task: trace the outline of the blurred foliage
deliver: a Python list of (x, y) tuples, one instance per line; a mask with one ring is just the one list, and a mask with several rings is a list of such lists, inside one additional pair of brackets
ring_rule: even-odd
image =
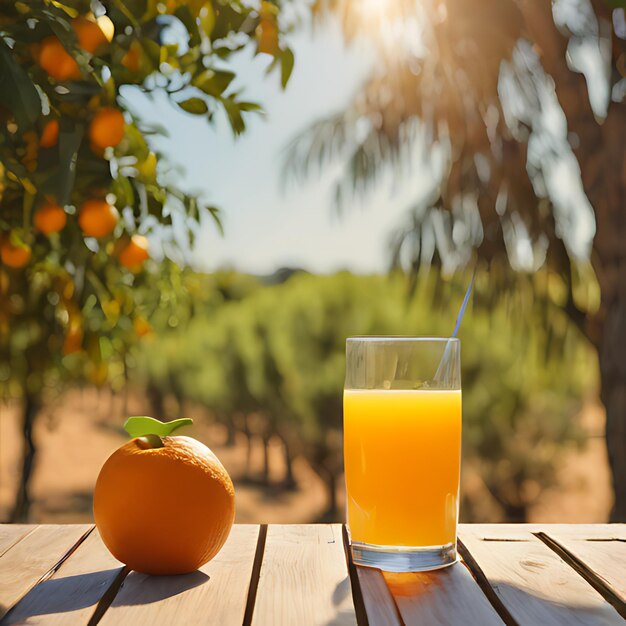
[[(566, 311), (597, 348), (600, 344), (606, 312), (600, 305), (600, 293), (610, 302), (619, 290), (613, 258), (617, 254), (612, 225), (621, 212), (623, 140), (620, 132), (626, 118), (626, 40), (622, 29), (623, 11), (605, 0), (577, 0), (546, 3), (520, 3), (513, 0), (445, 0), (441, 2), (396, 0), (385, 3), (317, 0), (312, 5), (315, 20), (338, 15), (346, 39), (376, 48), (376, 56), (370, 72), (345, 107), (310, 124), (292, 141), (284, 159), (285, 172), (301, 179), (326, 167), (340, 168), (335, 191), (338, 209), (392, 180), (414, 190), (414, 196), (390, 240), (393, 264), (412, 272), (434, 263), (445, 275), (472, 264), (477, 256), (493, 268), (504, 267), (520, 272), (533, 272), (543, 266), (561, 274), (568, 292)], [(492, 289), (500, 290), (515, 283), (495, 271)], [(575, 59), (578, 45), (588, 50), (587, 65)], [(576, 297), (581, 290), (589, 290), (588, 298)]]
[(293, 55), (281, 37), (280, 1), (250, 3), (237, 0), (124, 0), (38, 0), (0, 3), (0, 395), (38, 394), (44, 386), (57, 390), (62, 379), (84, 377), (96, 384), (122, 377), (128, 348), (151, 332), (150, 314), (163, 308), (172, 326), (181, 295), (194, 298), (194, 288), (174, 265), (166, 262), (157, 278), (151, 273), (178, 241), (184, 257), (191, 247), (201, 219), (211, 214), (220, 228), (216, 207), (163, 181), (167, 165), (163, 155), (151, 150), (149, 135), (166, 130), (149, 127), (127, 109), (127, 98), (133, 91), (166, 93), (173, 106), (212, 122), (220, 111), (237, 135), (245, 130), (245, 117), (261, 107), (244, 99), (231, 66), (231, 58), (246, 47), (272, 58), (271, 68), (282, 66), (281, 81), (285, 86), (293, 65)]
[(601, 368), (601, 398), (606, 410), (605, 436), (615, 498), (610, 517), (613, 522), (626, 522), (626, 324), (624, 195), (626, 191), (626, 152), (623, 147), (626, 124), (626, 38), (624, 2), (611, 0), (554, 0), (550, 2), (519, 2), (515, 0), (393, 0), (387, 1), (315, 0), (312, 5), (315, 19), (338, 15), (346, 40), (361, 39), (361, 44), (376, 51), (370, 70), (345, 107), (312, 123), (292, 143), (284, 158), (286, 170), (300, 177), (327, 167), (338, 173), (336, 191), (338, 208), (354, 196), (366, 199), (373, 189), (390, 183), (403, 185), (413, 196), (390, 242), (393, 265), (414, 273), (431, 264), (447, 275), (480, 259), (488, 265), (494, 294), (519, 285), (512, 273), (530, 274), (544, 267), (560, 276), (561, 308), (595, 347)]
[[(315, 276), (299, 273), (280, 285), (252, 288), (245, 297), (217, 305), (207, 302), (184, 327), (158, 335), (138, 353), (139, 378), (166, 394), (205, 405), (226, 427), (267, 440), (276, 435), (284, 444), (287, 460), (302, 454), (327, 485), (329, 496), (329, 517), (337, 517), (335, 486), (342, 471), (342, 391), (345, 363), (345, 338), (357, 334), (394, 334), (449, 335), (464, 289), (459, 282), (443, 283), (426, 274), (419, 279), (412, 297), (408, 298), (404, 277), (356, 276), (346, 273), (329, 276)], [(504, 297), (490, 317), (478, 311), (467, 313), (461, 333), (464, 385), (464, 458), (477, 466), (485, 484), (508, 518), (524, 519), (539, 490), (553, 484), (562, 454), (582, 438), (576, 416), (585, 390), (594, 389), (598, 381), (589, 375), (594, 354), (563, 314), (559, 331), (548, 341), (540, 318), (526, 315), (529, 304), (520, 291), (516, 302)], [(479, 274), (476, 298), (486, 297), (487, 277)], [(545, 274), (541, 278), (558, 281), (558, 276)], [(432, 309), (433, 300), (446, 305)], [(436, 294), (443, 289), (445, 297)]]

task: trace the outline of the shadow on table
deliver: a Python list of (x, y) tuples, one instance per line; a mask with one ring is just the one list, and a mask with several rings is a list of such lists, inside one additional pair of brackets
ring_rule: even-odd
[(346, 577), (336, 585), (336, 587), (333, 593), (332, 600), (334, 606), (337, 606), (343, 603), (347, 596), (351, 594), (351, 590), (350, 581), (348, 577)]
[(161, 601), (167, 598), (175, 596), (188, 590), (201, 585), (209, 581), (210, 577), (202, 571), (197, 571), (187, 574), (171, 576), (152, 576), (133, 571), (128, 575), (114, 601), (115, 606), (123, 606), (147, 604)]
[(184, 575), (174, 576), (149, 576), (135, 572), (129, 573), (113, 600), (108, 592), (119, 580), (123, 567), (71, 576), (50, 579), (40, 583), (23, 598), (6, 616), (1, 626), (17, 623), (23, 623), (33, 616), (75, 612), (85, 609), (95, 608), (103, 597), (107, 598), (107, 605), (112, 600), (118, 605), (139, 605), (157, 602), (203, 584), (209, 580), (209, 576), (199, 571)]
[(2, 624), (20, 623), (32, 616), (72, 612), (91, 607), (96, 605), (107, 590), (120, 574), (122, 567), (84, 574), (51, 579), (41, 582), (28, 593), (8, 614)]
[(342, 607), (347, 599), (352, 594), (350, 580), (347, 576), (337, 584), (332, 595), (332, 602), (333, 606), (337, 612), (335, 616), (324, 624), (324, 626), (340, 626), (353, 622), (354, 618), (353, 605), (350, 601), (347, 605)]

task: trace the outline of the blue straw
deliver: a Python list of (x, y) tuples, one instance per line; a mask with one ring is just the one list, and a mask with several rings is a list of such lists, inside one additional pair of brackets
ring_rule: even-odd
[[(468, 303), (472, 292), (478, 267), (475, 265), (470, 282), (466, 290), (464, 298), (457, 316), (455, 326), (451, 338), (456, 338), (458, 332)], [(445, 348), (440, 362), (434, 377), (434, 381), (440, 381), (448, 362), (451, 343), (452, 342), (448, 341)]]
[(472, 292), (477, 270), (477, 266), (475, 266), (471, 279), (466, 291), (461, 307), (457, 316), (455, 325), (454, 330), (451, 337), (454, 338), (456, 337), (458, 332), (466, 309), (470, 296)]

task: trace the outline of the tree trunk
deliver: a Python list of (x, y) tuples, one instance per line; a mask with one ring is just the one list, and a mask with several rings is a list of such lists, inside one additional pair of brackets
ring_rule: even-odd
[(245, 472), (244, 476), (246, 480), (249, 480), (251, 475), (252, 441), (251, 437), (252, 437), (249, 425), (248, 416), (243, 414), (243, 431), (246, 438), (246, 447), (245, 468)]
[(227, 438), (224, 446), (231, 448), (235, 446), (236, 440), (236, 429), (234, 421), (231, 419), (226, 418), (225, 422), (227, 430)]
[(116, 398), (113, 389), (109, 384), (106, 388), (108, 393), (108, 407), (107, 420), (117, 415), (116, 410)]
[(603, 340), (600, 347), (601, 397), (606, 409), (606, 442), (614, 489), (614, 502), (610, 516), (610, 522), (626, 522), (626, 289), (622, 289), (611, 305), (606, 317)]
[(263, 447), (264, 453), (263, 460), (262, 483), (263, 485), (268, 486), (270, 483), (270, 471), (269, 448), (270, 434), (264, 433), (262, 437)]
[(528, 510), (526, 505), (520, 504), (509, 504), (503, 506), (503, 511), (505, 519), (504, 520), (505, 523), (528, 523)]
[[(528, 515), (529, 503), (524, 501), (521, 495), (520, 482), (506, 486), (499, 486), (494, 482), (483, 477), (483, 481), (489, 493), (501, 509), (503, 514), (505, 523), (528, 523)], [(514, 494), (515, 498), (511, 499)]]
[(321, 517), (321, 521), (336, 521), (339, 516), (339, 512), (337, 498), (337, 483), (335, 473), (328, 468), (318, 459), (310, 459), (309, 462), (312, 468), (323, 481), (327, 491), (328, 505), (326, 510)]
[(614, 503), (610, 516), (611, 522), (626, 522), (626, 212), (626, 151), (624, 147), (626, 123), (626, 106), (613, 103), (609, 108), (609, 115), (602, 127), (595, 154), (590, 156), (581, 168), (587, 192), (595, 211), (597, 226), (592, 260), (601, 290), (601, 303), (599, 312), (592, 319), (596, 337), (592, 337), (598, 351), (601, 377), (601, 397), (606, 409), (606, 443), (614, 490)]
[(296, 486), (296, 482), (293, 473), (293, 458), (291, 452), (290, 446), (285, 438), (281, 438), (283, 445), (283, 451), (285, 467), (285, 474), (283, 484), (286, 489), (292, 489)]
[(158, 385), (152, 381), (148, 383), (147, 392), (148, 397), (153, 415), (158, 419), (163, 420), (165, 413), (164, 396)]
[[(580, 166), (583, 187), (594, 210), (596, 221), (596, 233), (593, 245), (592, 262), (601, 290), (601, 305), (597, 314), (588, 316), (585, 332), (598, 351), (601, 374), (601, 397), (606, 409), (606, 439), (615, 497), (610, 521), (626, 521), (626, 251), (626, 153), (624, 149), (626, 122), (626, 103), (610, 101), (605, 120), (597, 120), (592, 112), (585, 78), (568, 67), (566, 51), (568, 40), (554, 25), (551, 3), (527, 2), (522, 5), (531, 34), (542, 53), (542, 63), (554, 79), (557, 96), (566, 116), (569, 130), (578, 139), (574, 151)], [(619, 52), (622, 48), (611, 25), (612, 11), (610, 4), (604, 0), (590, 0), (600, 23), (601, 32), (611, 33), (613, 78), (619, 74)]]
[(22, 461), (22, 469), (16, 498), (13, 510), (10, 516), (10, 523), (23, 523), (29, 521), (29, 517), (31, 501), (30, 486), (30, 481), (32, 474), (36, 452), (35, 444), (33, 438), (33, 428), (35, 419), (41, 408), (41, 399), (39, 395), (25, 392), (22, 419), (23, 446)]

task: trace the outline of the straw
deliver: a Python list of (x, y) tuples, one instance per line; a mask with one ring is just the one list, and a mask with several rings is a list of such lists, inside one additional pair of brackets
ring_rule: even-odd
[(456, 338), (458, 332), (466, 309), (470, 296), (472, 292), (477, 270), (476, 266), (473, 271), (471, 279), (469, 284), (466, 290), (464, 298), (461, 307), (457, 316), (455, 326), (451, 338)]
[[(472, 292), (477, 270), (477, 266), (475, 266), (472, 276), (465, 293), (464, 298), (457, 316), (455, 326), (450, 339), (456, 338), (468, 303)], [(451, 347), (451, 340), (446, 343), (443, 355), (434, 377), (434, 381), (440, 381), (449, 358), (449, 354)]]

